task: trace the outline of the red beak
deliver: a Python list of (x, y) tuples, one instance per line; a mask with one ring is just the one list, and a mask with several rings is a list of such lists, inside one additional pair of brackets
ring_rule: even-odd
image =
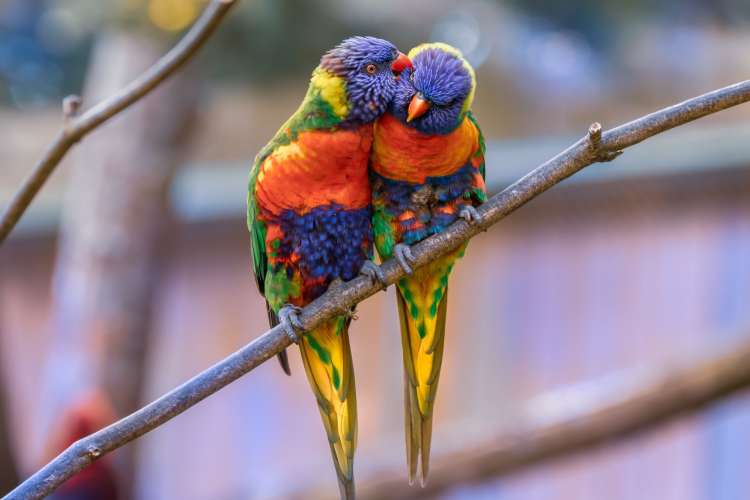
[(427, 112), (430, 107), (430, 102), (423, 97), (421, 93), (416, 93), (412, 99), (408, 107), (407, 122), (410, 122), (414, 119), (423, 115)]
[(402, 72), (404, 69), (409, 68), (414, 69), (411, 60), (403, 53), (399, 51), (398, 56), (393, 62), (391, 66), (392, 70), (397, 74)]

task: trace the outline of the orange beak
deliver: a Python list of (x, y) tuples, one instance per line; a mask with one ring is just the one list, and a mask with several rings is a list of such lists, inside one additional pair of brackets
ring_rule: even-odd
[(416, 93), (412, 99), (408, 107), (407, 122), (410, 122), (414, 119), (419, 117), (423, 115), (427, 112), (430, 107), (430, 102), (423, 97), (421, 93)]
[(403, 53), (399, 51), (398, 56), (393, 62), (391, 66), (392, 71), (396, 73), (396, 74), (401, 73), (404, 69), (409, 68), (413, 68), (411, 60)]

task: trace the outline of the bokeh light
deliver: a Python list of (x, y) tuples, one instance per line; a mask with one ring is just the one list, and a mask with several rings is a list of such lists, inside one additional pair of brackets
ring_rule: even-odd
[(161, 29), (168, 31), (177, 31), (185, 28), (195, 19), (199, 11), (199, 4), (194, 0), (150, 0), (148, 7), (148, 14), (149, 18), (153, 24)]

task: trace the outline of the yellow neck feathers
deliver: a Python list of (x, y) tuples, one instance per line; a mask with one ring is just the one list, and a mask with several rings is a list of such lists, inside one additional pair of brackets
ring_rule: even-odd
[(350, 110), (350, 105), (347, 96), (346, 87), (346, 83), (344, 79), (329, 72), (322, 68), (318, 67), (313, 71), (311, 82), (311, 88), (318, 91), (322, 99), (328, 103), (334, 112), (339, 118), (344, 119), (348, 114)]

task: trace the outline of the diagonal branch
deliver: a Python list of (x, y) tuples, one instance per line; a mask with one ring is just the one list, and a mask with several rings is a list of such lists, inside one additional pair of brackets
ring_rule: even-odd
[(117, 114), (145, 96), (192, 58), (213, 33), (225, 15), (235, 2), (231, 0), (213, 0), (183, 38), (166, 54), (145, 72), (119, 92), (93, 107), (77, 118), (75, 115), (81, 103), (79, 98), (72, 96), (63, 101), (63, 111), (66, 123), (11, 200), (0, 217), (0, 246), (28, 208), (34, 198), (72, 146), (89, 133)]
[[(718, 354), (690, 366), (654, 371), (660, 374), (638, 371), (582, 388), (559, 390), (532, 400), (512, 430), (499, 435), (478, 446), (442, 456), (433, 461), (430, 480), (424, 488), (405, 488), (406, 478), (402, 469), (388, 470), (364, 482), (358, 496), (362, 500), (396, 500), (436, 498), (452, 488), (498, 477), (512, 473), (532, 464), (599, 446), (620, 438), (633, 436), (691, 412), (699, 410), (750, 386), (750, 342), (745, 340)], [(306, 492), (304, 498), (323, 498)], [(575, 401), (574, 405), (560, 404), (565, 401)]]
[[(708, 93), (643, 117), (603, 133), (600, 125), (594, 123), (585, 137), (493, 197), (479, 208), (480, 217), (473, 225), (461, 220), (453, 224), (442, 233), (428, 238), (412, 247), (417, 268), (454, 249), (491, 226), (541, 193), (592, 163), (609, 160), (620, 151), (664, 131), (750, 100), (750, 80)], [(6, 499), (22, 499), (39, 498), (51, 492), (67, 479), (97, 459), (163, 424), (258, 366), (288, 346), (290, 341), (282, 326), (278, 325), (223, 360), (138, 411), (74, 444), (9, 494)], [(300, 318), (306, 330), (310, 330), (330, 318), (348, 311), (351, 306), (378, 292), (382, 288), (365, 277), (359, 277), (328, 292), (303, 309)], [(405, 274), (395, 261), (389, 260), (381, 266), (387, 283), (392, 285)]]

